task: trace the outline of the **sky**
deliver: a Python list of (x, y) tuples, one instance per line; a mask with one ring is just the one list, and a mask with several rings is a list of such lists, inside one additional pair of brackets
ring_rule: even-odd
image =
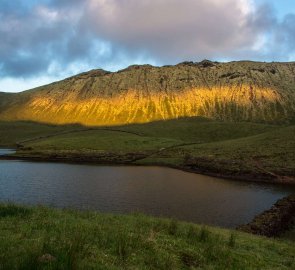
[(249, 60), (260, 61), (295, 61), (295, 0), (12, 0), (0, 0), (0, 92), (18, 92), (62, 79), (75, 74), (97, 68), (113, 71), (121, 69), (133, 64), (144, 64), (161, 65), (174, 64), (184, 61), (199, 61), (206, 59), (217, 61)]

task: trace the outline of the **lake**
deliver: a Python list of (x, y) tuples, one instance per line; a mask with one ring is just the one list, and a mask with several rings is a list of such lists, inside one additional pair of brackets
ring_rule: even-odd
[(187, 221), (230, 228), (249, 222), (255, 215), (271, 207), (274, 202), (294, 191), (294, 187), (225, 180), (181, 171), (165, 167), (111, 166), (79, 165), (59, 163), (16, 161), (1, 160), (0, 165), (0, 202), (12, 202), (31, 205), (44, 205), (62, 208), (89, 209), (109, 213), (128, 213), (139, 212), (155, 216), (174, 218)]

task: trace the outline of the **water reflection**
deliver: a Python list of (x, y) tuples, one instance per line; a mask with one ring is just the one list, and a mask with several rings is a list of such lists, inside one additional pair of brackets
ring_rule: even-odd
[(168, 168), (156, 167), (139, 167), (78, 165), (55, 163), (41, 163), (14, 161), (0, 161), (0, 200), (31, 204), (44, 204), (57, 207), (68, 207), (82, 209), (95, 209), (102, 212), (122, 213), (141, 212), (157, 216), (171, 217), (183, 220), (226, 227), (233, 227), (249, 221), (258, 213), (268, 208), (278, 199), (290, 193), (292, 188), (278, 186), (230, 181), (199, 175), (184, 172)]

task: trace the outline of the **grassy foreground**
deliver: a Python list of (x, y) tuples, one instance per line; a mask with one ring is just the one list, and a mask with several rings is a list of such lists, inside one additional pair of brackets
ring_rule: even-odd
[(70, 210), (56, 210), (43, 207), (34, 207), (30, 208), (13, 205), (0, 204), (0, 269), (132, 269), (286, 269), (295, 269), (295, 248), (294, 243), (283, 240), (268, 239), (234, 231), (202, 226), (165, 219), (153, 218), (139, 214), (127, 215), (115, 215), (101, 214), (94, 212), (81, 212)]

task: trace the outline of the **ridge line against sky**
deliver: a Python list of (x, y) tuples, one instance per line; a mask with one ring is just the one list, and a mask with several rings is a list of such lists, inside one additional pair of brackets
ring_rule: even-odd
[(0, 91), (13, 92), (21, 91), (45, 84), (88, 70), (98, 68), (115, 71), (133, 64), (146, 64), (159, 65), (174, 64), (184, 61), (199, 61), (206, 59), (221, 61), (242, 60), (267, 61), (295, 61), (295, 0), (181, 0), (138, 0), (1, 0), (0, 8)]

